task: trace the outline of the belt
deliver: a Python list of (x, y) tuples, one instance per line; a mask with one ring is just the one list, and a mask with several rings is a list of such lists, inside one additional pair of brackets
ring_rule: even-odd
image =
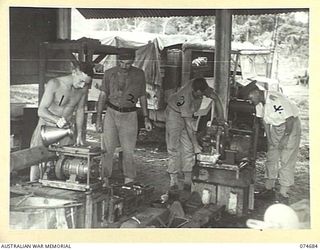
[(122, 113), (129, 112), (133, 112), (137, 110), (137, 107), (120, 107), (116, 106), (109, 102), (107, 102), (107, 106), (117, 111)]
[(174, 109), (169, 105), (168, 104), (167, 108), (170, 109), (170, 110), (175, 112), (176, 113), (182, 114), (180, 113), (182, 112), (177, 111)]

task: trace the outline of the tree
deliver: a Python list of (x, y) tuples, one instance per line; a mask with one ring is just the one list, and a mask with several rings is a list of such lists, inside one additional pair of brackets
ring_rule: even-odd
[[(309, 28), (307, 23), (303, 23), (296, 20), (294, 13), (278, 15), (278, 19), (276, 23), (276, 15), (270, 15), (237, 16), (233, 16), (232, 32), (234, 41), (238, 41), (243, 42), (248, 41), (255, 44), (265, 46), (271, 48), (275, 45), (273, 41), (278, 40), (276, 46), (280, 47), (283, 55), (289, 55), (293, 54), (304, 57), (308, 57)], [(97, 30), (115, 31), (119, 30), (124, 31), (139, 31), (163, 34), (182, 34), (198, 36), (204, 40), (214, 39), (215, 29), (215, 16), (191, 16), (188, 17), (154, 18), (135, 18), (109, 19), (97, 21), (95, 28)], [(274, 31), (277, 25), (277, 32)]]

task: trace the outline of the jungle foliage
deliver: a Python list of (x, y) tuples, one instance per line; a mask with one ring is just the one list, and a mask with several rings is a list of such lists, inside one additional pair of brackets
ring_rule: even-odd
[[(233, 40), (243, 42), (247, 41), (252, 43), (270, 48), (275, 48), (280, 50), (282, 55), (286, 57), (294, 55), (304, 59), (308, 57), (309, 39), (309, 24), (304, 22), (298, 21), (295, 17), (295, 13), (268, 15), (246, 16), (233, 16), (233, 24), (232, 28)], [(162, 34), (183, 34), (200, 36), (203, 40), (214, 39), (215, 29), (215, 16), (206, 16), (204, 17), (183, 17), (161, 18), (142, 18), (104, 19), (97, 21), (95, 28), (96, 30), (115, 31), (139, 31)]]

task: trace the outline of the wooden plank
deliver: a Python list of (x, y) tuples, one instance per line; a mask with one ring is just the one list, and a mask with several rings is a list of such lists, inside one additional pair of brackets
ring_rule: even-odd
[(31, 74), (29, 73), (24, 75), (20, 75), (14, 74), (11, 72), (10, 77), (10, 85), (30, 84), (37, 84), (39, 80), (39, 78), (38, 74), (36, 75)]
[(87, 193), (86, 195), (85, 212), (85, 228), (90, 228), (92, 227), (93, 217), (93, 204), (92, 195), (91, 193)]
[(43, 186), (39, 183), (30, 183), (32, 184), (28, 184), (21, 186), (14, 186), (10, 187), (10, 192), (15, 193), (32, 193), (35, 195), (33, 196), (38, 196), (50, 198), (64, 199), (71, 200), (76, 200), (79, 202), (84, 202), (86, 198), (86, 193), (84, 192), (55, 188)]
[(16, 151), (10, 154), (10, 172), (14, 170), (20, 170), (45, 161), (56, 158), (56, 154), (53, 152), (48, 151), (47, 147), (42, 146), (38, 146), (38, 147), (29, 148), (24, 150)]
[(237, 172), (235, 171), (215, 168), (203, 165), (198, 165), (194, 167), (194, 168), (196, 175), (195, 174), (195, 179), (201, 182), (217, 184), (224, 185), (232, 187), (248, 187), (252, 182), (253, 184), (254, 169), (250, 168), (245, 168), (240, 171), (237, 179)]
[(182, 57), (182, 61), (184, 62), (182, 66), (181, 84), (182, 85), (186, 84), (191, 78), (192, 59), (192, 50), (190, 49), (186, 49), (183, 54)]
[(38, 80), (39, 82), (38, 99), (38, 103), (40, 104), (42, 96), (44, 92), (46, 79), (45, 76), (46, 64), (47, 64), (46, 60), (47, 58), (46, 51), (46, 47), (45, 49), (46, 44), (45, 43), (41, 43), (39, 47), (39, 76)]
[(93, 62), (95, 63), (99, 63), (100, 62), (106, 57), (107, 53), (102, 53), (104, 54), (100, 54)]

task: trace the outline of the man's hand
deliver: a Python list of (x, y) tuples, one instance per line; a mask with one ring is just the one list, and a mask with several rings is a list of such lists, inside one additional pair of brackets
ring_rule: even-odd
[(226, 122), (224, 118), (217, 118), (217, 123), (218, 125), (223, 126), (228, 125), (227, 120)]
[(103, 132), (102, 126), (102, 122), (101, 119), (97, 119), (96, 122), (96, 132), (101, 133)]
[(147, 117), (145, 117), (145, 127), (148, 132), (152, 130), (152, 124), (149, 118)]
[(64, 117), (61, 117), (57, 122), (56, 124), (58, 128), (62, 128), (67, 125), (67, 122)]
[(275, 144), (272, 139), (270, 135), (269, 138), (267, 135), (268, 147), (269, 150), (269, 147), (275, 147)]
[(76, 139), (76, 146), (83, 146), (84, 144), (83, 140), (81, 135), (78, 135)]
[(284, 134), (279, 143), (279, 149), (281, 149), (281, 150), (285, 148), (288, 143), (289, 138), (289, 134)]
[(198, 143), (194, 145), (194, 153), (197, 154), (202, 152), (202, 148)]

